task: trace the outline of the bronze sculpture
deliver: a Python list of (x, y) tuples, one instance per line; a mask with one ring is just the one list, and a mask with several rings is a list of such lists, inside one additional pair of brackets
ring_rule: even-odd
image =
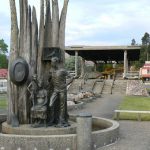
[[(8, 74), (8, 100), (9, 98), (8, 107), (7, 123), (11, 125), (12, 119), (12, 112), (18, 119), (19, 124), (30, 124), (30, 113), (31, 107), (29, 103), (28, 93), (27, 88), (30, 82), (30, 79), (33, 74), (34, 73), (43, 78), (45, 83), (47, 79), (48, 71), (51, 66), (50, 65), (51, 58), (58, 55), (61, 60), (60, 64), (63, 65), (65, 60), (64, 56), (65, 46), (65, 33), (67, 9), (69, 0), (64, 0), (64, 2), (61, 13), (59, 13), (59, 2), (56, 0), (51, 1), (47, 0), (46, 1), (42, 0), (40, 2), (40, 19), (37, 19), (36, 9), (33, 5), (32, 9), (29, 4), (28, 0), (19, 0), (19, 11), (16, 10), (16, 0), (10, 0), (11, 26), (11, 37), (10, 50), (9, 65), (9, 69), (12, 74)], [(26, 61), (18, 61), (18, 58), (25, 60)], [(52, 50), (53, 52), (48, 53)], [(17, 21), (20, 20), (20, 23)], [(46, 85), (43, 86), (46, 87)]]
[(32, 127), (38, 127), (43, 126), (43, 122), (46, 126), (47, 125), (47, 121), (49, 126), (61, 127), (65, 127), (69, 126), (68, 120), (69, 116), (67, 112), (67, 87), (66, 78), (68, 75), (67, 71), (63, 68), (59, 68), (59, 58), (57, 57), (52, 57), (51, 62), (51, 69), (49, 73), (48, 86), (47, 84), (48, 89), (44, 88), (43, 82), (41, 79), (37, 79), (37, 75), (33, 75), (32, 81), (31, 82), (28, 87), (28, 91), (29, 91), (31, 95), (30, 98), (32, 102), (31, 112), (31, 123)]
[(52, 66), (50, 73), (50, 77), (49, 77), (53, 87), (53, 91), (51, 96), (50, 99), (49, 105), (52, 115), (53, 113), (52, 117), (49, 122), (49, 125), (51, 125), (55, 124), (56, 127), (65, 127), (69, 126), (68, 119), (69, 116), (67, 112), (67, 91), (66, 86), (67, 88), (66, 80), (67, 72), (62, 68), (58, 68), (59, 61), (58, 57), (53, 57), (51, 60), (51, 68)]
[(38, 87), (38, 83), (37, 76), (35, 73), (32, 77), (32, 81), (31, 82), (27, 88), (30, 93), (31, 94), (30, 99), (34, 105), (34, 103), (35, 99)]
[(38, 127), (43, 126), (44, 123), (46, 127), (47, 113), (47, 101), (48, 103), (47, 95), (47, 89), (46, 91), (43, 87), (43, 83), (42, 79), (37, 80), (36, 76), (33, 76), (33, 80), (32, 81), (30, 85), (29, 83), (28, 90), (30, 91), (31, 95), (32, 104), (31, 111), (31, 126), (34, 127)]

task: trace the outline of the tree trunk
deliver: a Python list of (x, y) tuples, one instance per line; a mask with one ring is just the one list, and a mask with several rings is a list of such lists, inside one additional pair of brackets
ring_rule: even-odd
[(65, 51), (64, 53), (65, 47), (65, 32), (66, 22), (67, 8), (69, 0), (64, 0), (64, 4), (61, 14), (60, 21), (59, 36), (59, 47), (60, 47), (62, 51), (61, 52), (61, 58), (62, 56), (61, 60), (61, 64), (64, 64), (65, 60)]
[[(30, 22), (30, 20), (29, 20), (31, 16), (28, 18), (28, 1), (26, 0), (20, 0), (20, 16), (24, 17), (22, 18), (20, 18), (20, 24), (23, 26), (20, 26), (20, 43), (23, 45), (20, 45), (20, 52), (19, 56), (20, 56), (26, 60), (29, 65), (30, 56), (31, 58), (30, 54), (30, 50), (26, 48), (29, 46), (27, 44), (27, 22)], [(19, 119), (20, 124), (27, 123), (29, 123), (29, 105), (28, 107), (29, 102), (27, 88), (29, 80), (26, 83), (21, 86), (19, 86), (19, 93), (18, 100), (19, 98), (18, 102), (19, 116), (18, 115)], [(32, 14), (30, 13), (29, 13), (30, 16)], [(31, 31), (31, 29), (28, 29), (29, 30)], [(29, 45), (31, 45), (30, 42)], [(29, 36), (28, 38), (30, 39)]]
[(45, 29), (44, 42), (44, 46), (47, 47), (51, 47), (52, 45), (52, 24), (51, 15), (50, 4), (50, 0), (46, 0), (46, 8), (45, 23)]
[(27, 33), (26, 42), (27, 42), (25, 46), (26, 48), (26, 53), (28, 53), (28, 54), (26, 58), (27, 62), (30, 63), (31, 56), (30, 58), (31, 54), (32, 42), (32, 37), (31, 39), (32, 35), (32, 31), (31, 18), (31, 8), (29, 5), (28, 9), (27, 24)]
[(40, 10), (41, 8), (40, 13), (40, 20), (39, 35), (39, 41), (38, 54), (37, 65), (38, 63), (37, 72), (38, 76), (41, 77), (42, 77), (43, 71), (43, 65), (41, 60), (42, 58), (42, 53), (44, 45), (44, 0), (41, 0), (41, 4), (39, 5), (41, 5)]
[[(10, 67), (12, 62), (17, 58), (18, 54), (18, 32), (19, 34), (17, 19), (16, 7), (15, 0), (10, 0), (11, 19), (11, 38), (10, 49), (9, 66), (8, 71)], [(7, 93), (8, 95), (8, 114), (7, 121), (10, 125), (11, 121), (11, 115), (13, 115), (13, 114), (17, 115), (18, 108), (17, 103), (17, 101), (14, 101), (17, 99), (18, 95), (17, 91), (17, 87), (10, 81), (9, 72), (8, 73), (8, 89), (7, 87), (8, 91)]]
[(30, 61), (31, 67), (31, 74), (37, 74), (37, 61), (38, 47), (38, 27), (36, 13), (35, 7), (33, 7), (32, 16), (32, 44), (31, 59), (31, 63)]
[(52, 0), (52, 47), (58, 47), (59, 45), (59, 11), (58, 4), (58, 0)]

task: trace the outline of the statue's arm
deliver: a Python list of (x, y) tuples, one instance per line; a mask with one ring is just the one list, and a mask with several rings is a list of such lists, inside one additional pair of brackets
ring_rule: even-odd
[(67, 85), (71, 84), (73, 82), (74, 78), (73, 76), (66, 84)]
[(68, 85), (73, 82), (74, 78), (75, 77), (71, 76), (71, 74), (67, 72), (67, 77), (71, 79), (65, 84)]

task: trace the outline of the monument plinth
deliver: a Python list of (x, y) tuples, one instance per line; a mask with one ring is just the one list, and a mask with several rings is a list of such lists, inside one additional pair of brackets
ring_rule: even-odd
[(68, 122), (72, 125), (64, 128), (59, 128), (53, 127), (55, 126), (45, 128), (45, 127), (36, 128), (32, 128), (31, 125), (27, 124), (21, 125), (19, 127), (15, 128), (10, 125), (8, 125), (5, 121), (2, 125), (2, 130), (3, 134), (7, 134), (22, 135), (30, 135), (34, 136), (35, 135), (40, 136), (45, 135), (43, 136), (48, 135), (63, 135), (72, 134), (76, 134), (76, 130), (77, 124), (74, 122), (70, 122), (70, 121)]

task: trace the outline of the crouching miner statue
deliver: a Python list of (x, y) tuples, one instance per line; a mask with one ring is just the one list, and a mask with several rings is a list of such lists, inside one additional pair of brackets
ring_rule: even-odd
[(46, 127), (47, 113), (47, 103), (48, 101), (47, 96), (47, 92), (43, 87), (43, 81), (42, 79), (38, 79), (37, 81), (37, 76), (36, 78), (34, 74), (32, 82), (29, 84), (28, 89), (31, 94), (31, 97), (30, 98), (32, 102), (31, 113), (31, 126), (34, 127), (34, 128), (43, 126), (45, 124)]

